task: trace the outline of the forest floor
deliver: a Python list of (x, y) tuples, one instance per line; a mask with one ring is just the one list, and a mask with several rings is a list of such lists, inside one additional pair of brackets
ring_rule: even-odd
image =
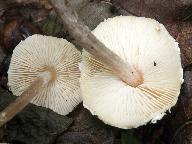
[[(141, 16), (153, 18), (165, 25), (170, 34), (178, 41), (181, 52), (182, 65), (184, 70), (184, 80), (178, 102), (163, 118), (155, 124), (149, 123), (136, 129), (126, 130), (119, 129), (105, 124), (83, 107), (82, 103), (78, 105), (73, 112), (66, 116), (59, 115), (48, 109), (30, 104), (21, 112), (5, 125), (0, 128), (0, 142), (23, 144), (129, 144), (167, 144), (171, 143), (178, 144), (192, 144), (192, 71), (192, 0), (169, 0), (165, 1), (159, 0), (77, 0), (70, 0), (71, 5), (77, 12), (81, 20), (92, 30), (101, 22), (105, 19), (119, 15), (128, 15)], [(64, 26), (61, 23), (53, 9), (50, 5), (40, 5), (37, 3), (23, 4), (19, 4), (13, 0), (4, 1), (0, 0), (0, 37), (1, 41), (0, 46), (0, 82), (1, 86), (0, 91), (0, 111), (16, 98), (14, 97), (8, 89), (7, 84), (7, 72), (9, 65), (11, 54), (5, 54), (5, 51), (12, 49), (24, 38), (35, 33), (64, 38), (75, 44), (74, 39), (70, 37)], [(20, 24), (28, 30), (23, 34), (20, 29)], [(11, 32), (6, 36), (3, 34)]]

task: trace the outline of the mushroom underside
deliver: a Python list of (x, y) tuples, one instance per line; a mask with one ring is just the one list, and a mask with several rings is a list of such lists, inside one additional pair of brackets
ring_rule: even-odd
[(97, 60), (90, 54), (83, 50), (81, 68), (81, 76), (80, 83), (84, 106), (91, 111), (92, 114), (97, 116), (106, 123), (117, 127), (126, 129), (129, 128), (134, 128), (145, 124), (150, 121), (155, 122), (163, 117), (166, 111), (176, 104), (180, 91), (181, 85), (183, 81), (183, 77), (180, 56), (180, 50), (176, 41), (172, 38), (163, 25), (156, 21), (148, 18), (125, 16), (118, 16), (120, 17), (111, 18), (98, 25), (97, 28), (92, 33), (111, 50), (136, 69), (141, 72), (144, 82), (135, 88), (128, 85), (119, 79), (108, 67)]

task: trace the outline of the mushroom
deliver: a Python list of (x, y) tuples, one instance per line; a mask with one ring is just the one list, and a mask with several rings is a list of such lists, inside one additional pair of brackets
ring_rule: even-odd
[[(78, 68), (78, 64), (81, 60), (81, 53), (75, 47), (75, 46), (64, 39), (47, 36), (37, 35), (37, 34), (29, 37), (17, 45), (13, 52), (10, 65), (8, 72), (8, 84), (10, 88), (14, 95), (18, 96), (23, 95), (31, 95), (30, 98), (26, 98), (34, 104), (48, 108), (49, 108), (61, 115), (65, 115), (72, 111), (81, 101), (79, 83), (80, 73)], [(5, 112), (8, 113), (6, 110), (0, 114), (0, 122), (3, 115), (5, 118)]]
[(129, 16), (118, 16), (106, 20), (100, 24), (93, 30), (93, 34), (108, 48), (129, 64), (133, 68), (140, 72), (143, 78), (137, 86), (132, 86), (126, 83), (116, 76), (113, 71), (109, 67), (98, 60), (91, 54), (84, 50), (82, 54), (82, 62), (80, 65), (81, 74), (80, 83), (84, 107), (88, 109), (93, 115), (97, 115), (104, 123), (124, 129), (136, 128), (137, 127), (145, 124), (150, 121), (154, 123), (165, 115), (166, 111), (176, 104), (182, 83), (183, 83), (183, 75), (180, 56), (180, 50), (177, 43), (162, 24), (154, 20), (149, 18)]

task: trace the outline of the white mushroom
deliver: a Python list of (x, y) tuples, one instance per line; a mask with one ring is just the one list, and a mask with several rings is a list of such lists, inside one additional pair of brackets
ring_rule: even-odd
[(94, 35), (111, 50), (136, 69), (142, 74), (143, 80), (138, 87), (131, 87), (118, 78), (108, 67), (97, 60), (90, 54), (84, 50), (83, 54), (83, 58), (81, 66), (81, 75), (80, 84), (82, 92), (83, 102), (84, 107), (90, 110), (92, 114), (97, 116), (106, 123), (110, 125), (125, 129), (134, 128), (145, 124), (150, 121), (154, 123), (165, 115), (165, 112), (175, 105), (177, 101), (183, 79), (182, 67), (181, 66), (180, 51), (178, 44), (170, 35), (162, 24), (154, 20), (149, 18), (129, 16), (119, 16), (117, 17), (108, 19), (101, 23), (97, 27), (93, 32)]
[(80, 73), (78, 69), (78, 64), (81, 60), (81, 53), (75, 48), (73, 44), (64, 39), (52, 37), (50, 36), (34, 35), (29, 37), (20, 43), (15, 49), (13, 53), (8, 73), (8, 84), (11, 90), (15, 95), (20, 96), (32, 83), (38, 76), (44, 75), (45, 70), (51, 72), (51, 79), (40, 91), (32, 100), (31, 102), (36, 105), (41, 106), (52, 109), (54, 111), (60, 114), (65, 115), (72, 111), (81, 101), (80, 92), (79, 81)]

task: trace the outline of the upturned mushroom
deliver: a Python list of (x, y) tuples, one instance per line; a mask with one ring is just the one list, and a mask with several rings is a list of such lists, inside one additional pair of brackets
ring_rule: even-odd
[(52, 37), (51, 36), (33, 35), (21, 42), (16, 47), (13, 52), (10, 65), (8, 72), (8, 84), (10, 88), (14, 95), (19, 96), (26, 97), (18, 99), (19, 102), (13, 103), (12, 109), (10, 108), (4, 110), (0, 115), (0, 125), (2, 121), (4, 123), (3, 116), (5, 120), (7, 117), (13, 117), (13, 113), (15, 113), (13, 107), (17, 111), (23, 108), (28, 103), (23, 101), (30, 101), (34, 104), (48, 108), (62, 115), (65, 115), (72, 111), (81, 101), (79, 83), (80, 73), (78, 68), (78, 64), (81, 60), (81, 53), (75, 47), (75, 46), (64, 39)]
[(100, 24), (93, 30), (93, 34), (107, 47), (140, 73), (142, 78), (139, 84), (135, 86), (128, 84), (115, 75), (109, 67), (98, 60), (91, 54), (84, 50), (83, 53), (82, 62), (80, 66), (81, 74), (80, 85), (82, 93), (84, 107), (88, 109), (93, 115), (97, 115), (99, 119), (110, 125), (125, 129), (135, 128), (139, 126), (144, 125), (150, 121), (154, 123), (162, 118), (170, 108), (176, 104), (182, 83), (183, 83), (183, 75), (180, 56), (180, 50), (176, 41), (168, 32), (164, 26), (155, 20), (149, 18), (129, 16), (120, 16), (112, 18), (106, 20)]

